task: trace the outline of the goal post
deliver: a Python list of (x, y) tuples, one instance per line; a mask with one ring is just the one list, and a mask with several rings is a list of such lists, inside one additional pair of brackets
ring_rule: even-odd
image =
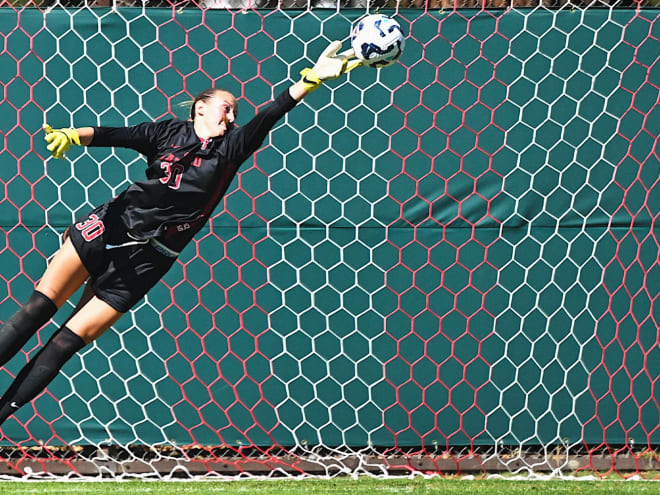
[[(660, 438), (658, 401), (659, 187), (660, 10), (644, 3), (632, 8), (568, 4), (505, 9), (415, 8), (391, 5), (382, 12), (396, 16), (408, 38), (400, 63), (381, 70), (362, 68), (322, 87), (280, 121), (262, 147), (242, 168), (208, 225), (184, 251), (164, 280), (102, 337), (73, 358), (45, 392), (2, 425), (0, 475), (158, 476), (485, 472), (489, 471), (657, 475)], [(69, 224), (83, 212), (113, 196), (144, 174), (144, 163), (133, 151), (102, 149), (72, 149), (64, 161), (48, 160), (40, 126), (125, 125), (188, 114), (183, 104), (208, 86), (224, 87), (238, 96), (242, 124), (296, 79), (331, 39), (347, 40), (351, 24), (366, 8), (205, 10), (193, 5), (98, 8), (0, 2), (0, 131), (2, 135), (0, 226), (0, 321), (4, 321), (26, 300)], [(0, 373), (4, 388), (68, 314), (64, 307)]]

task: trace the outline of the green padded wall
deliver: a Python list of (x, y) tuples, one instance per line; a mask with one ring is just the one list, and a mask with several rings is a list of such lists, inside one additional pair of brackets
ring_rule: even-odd
[[(398, 12), (409, 40), (400, 64), (380, 71), (361, 69), (316, 91), (275, 128), (269, 142), (245, 165), (210, 224), (182, 254), (179, 263), (138, 307), (79, 357), (75, 357), (42, 396), (3, 425), (4, 442), (244, 445), (465, 445), (575, 443), (589, 444), (659, 443), (656, 381), (660, 368), (657, 345), (658, 245), (658, 44), (658, 10), (408, 12)], [(117, 10), (0, 10), (0, 31), (6, 47), (0, 55), (0, 128), (3, 138), (0, 177), (5, 193), (0, 209), (1, 321), (5, 321), (28, 295), (60, 241), (58, 236), (73, 219), (143, 175), (143, 161), (125, 150), (71, 150), (67, 161), (48, 160), (40, 129), (45, 118), (52, 126), (125, 125), (187, 113), (181, 104), (209, 85), (222, 86), (240, 97), (239, 122), (246, 122), (263, 104), (294, 81), (331, 38), (344, 39), (357, 12), (314, 11), (206, 12), (128, 9)], [(0, 373), (3, 388), (26, 360), (21, 354)], [(50, 324), (25, 347), (31, 354), (56, 326)]]

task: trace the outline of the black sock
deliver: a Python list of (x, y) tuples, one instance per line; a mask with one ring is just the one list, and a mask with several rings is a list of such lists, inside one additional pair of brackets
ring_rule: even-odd
[(43, 294), (35, 290), (23, 307), (10, 318), (5, 323), (0, 329), (0, 367), (4, 365), (10, 359), (20, 350), (35, 332), (51, 319), (57, 310), (57, 308), (53, 301)]
[(55, 332), (51, 338), (35, 357), (29, 361), (0, 400), (0, 425), (20, 407), (34, 398), (53, 380), (65, 363), (70, 358), (85, 345), (83, 339), (65, 326)]

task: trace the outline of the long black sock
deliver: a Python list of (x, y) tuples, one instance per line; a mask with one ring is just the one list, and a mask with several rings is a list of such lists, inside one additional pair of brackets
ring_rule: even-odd
[(10, 359), (20, 350), (35, 332), (51, 319), (57, 310), (57, 308), (53, 301), (43, 294), (35, 290), (23, 307), (4, 323), (0, 329), (0, 367), (4, 365)]
[(19, 408), (34, 398), (53, 380), (67, 360), (71, 357), (85, 345), (83, 339), (69, 329), (65, 326), (55, 332), (51, 338), (35, 357), (29, 361), (0, 400), (0, 424), (3, 422)]

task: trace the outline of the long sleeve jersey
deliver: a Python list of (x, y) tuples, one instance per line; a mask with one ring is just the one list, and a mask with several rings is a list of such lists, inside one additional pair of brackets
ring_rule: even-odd
[(147, 160), (146, 180), (134, 182), (125, 190), (112, 200), (112, 208), (119, 212), (120, 219), (134, 238), (141, 240), (156, 238), (173, 250), (180, 251), (205, 224), (223, 196), (241, 164), (251, 156), (262, 144), (271, 128), (298, 102), (290, 96), (289, 90), (285, 90), (244, 126), (228, 130), (224, 135), (205, 140), (200, 139), (194, 131), (193, 122), (174, 119), (153, 123), (149, 122), (130, 127), (95, 127), (93, 139), (89, 146), (130, 148), (144, 155)]

